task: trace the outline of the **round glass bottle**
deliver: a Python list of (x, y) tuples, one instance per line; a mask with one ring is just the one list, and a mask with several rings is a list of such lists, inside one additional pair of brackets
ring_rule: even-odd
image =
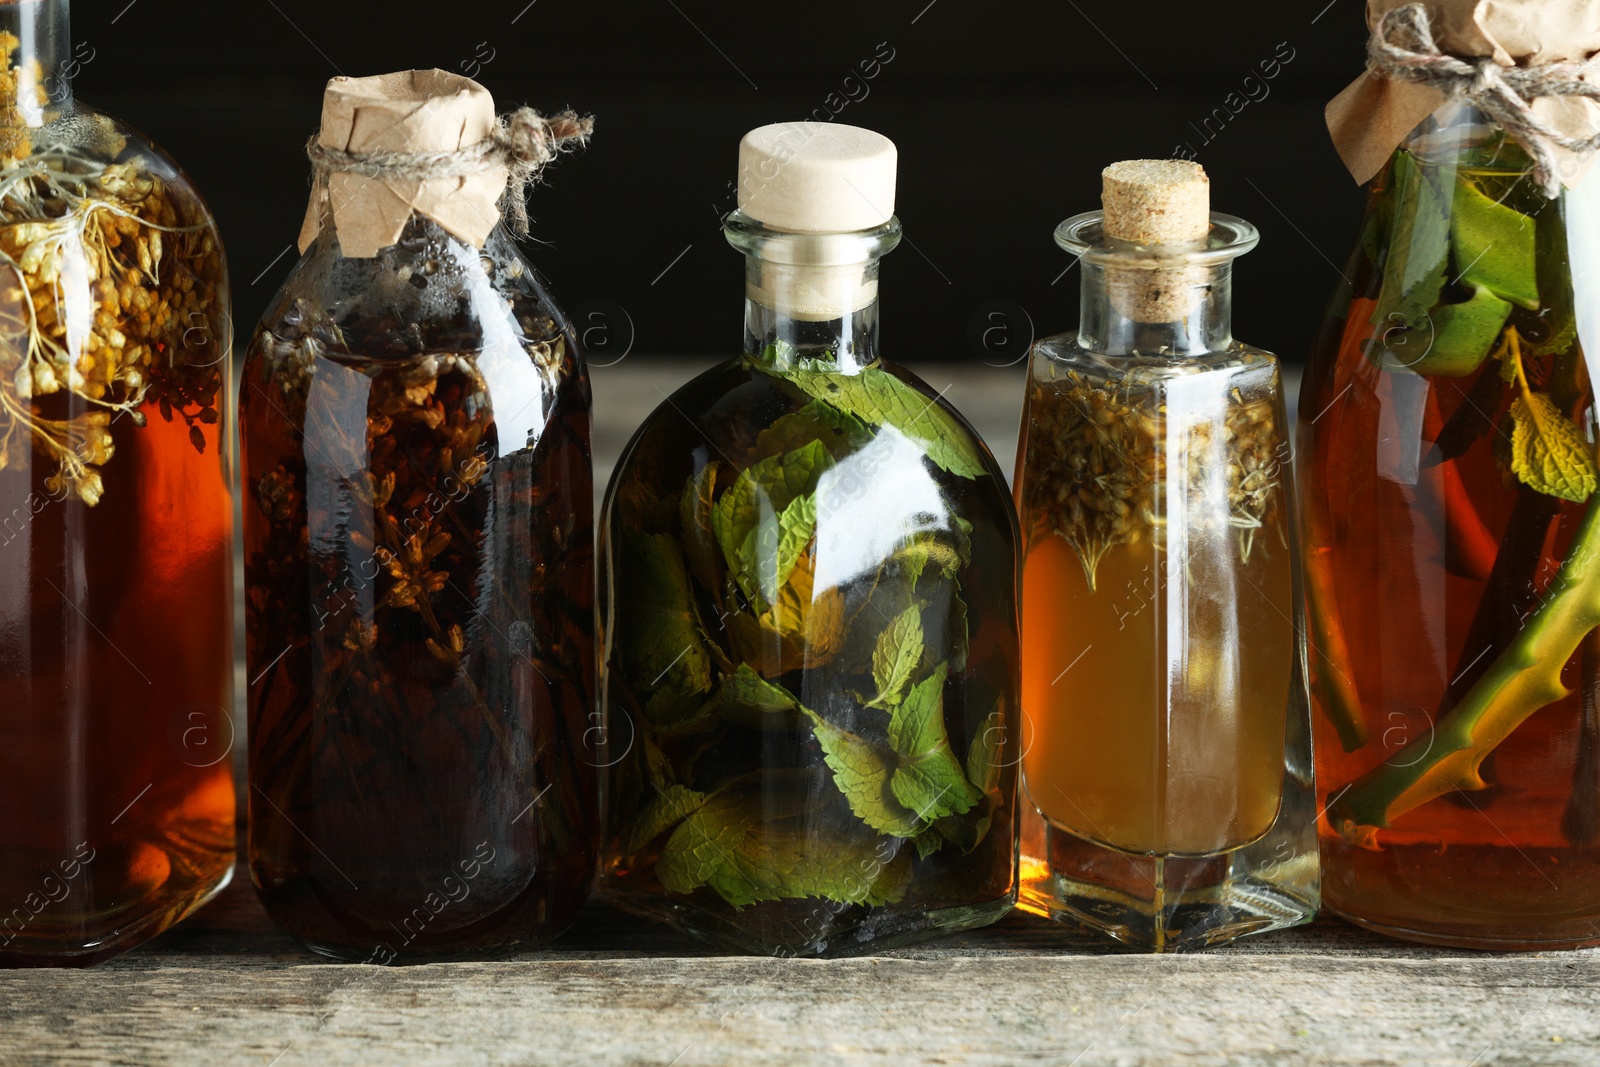
[[(617, 469), (602, 516), (602, 619), (608, 657), (602, 696), (607, 712), (609, 838), (602, 887), (613, 902), (735, 950), (794, 956), (858, 952), (991, 922), (1015, 901), (1016, 653), (1015, 522), (997, 464), (972, 429), (920, 380), (881, 358), (878, 342), (877, 260), (900, 240), (900, 224), (885, 211), (871, 227), (847, 232), (779, 230), (741, 211), (726, 220), (727, 239), (747, 257), (744, 352), (679, 389), (637, 432)], [(781, 181), (806, 181), (808, 155), (844, 138), (843, 150), (894, 148), (875, 133), (801, 123), (758, 130), (745, 141), (776, 134), (792, 153)]]
[(1584, 301), (1600, 299), (1600, 182), (1591, 177), (1552, 201), (1539, 190), (1524, 150), (1469, 105), (1430, 118), (1397, 150), (1371, 188), (1362, 236), (1330, 307), (1303, 383), (1299, 434), (1319, 786), (1327, 807), (1320, 829), (1328, 905), (1345, 918), (1398, 937), (1467, 947), (1521, 949), (1586, 945), (1600, 941), (1600, 585), (1600, 497), (1595, 496), (1595, 409), (1586, 352), (1600, 350), (1600, 331)]
[(0, 963), (86, 964), (117, 954), (170, 926), (227, 883), (233, 867), (235, 810), (232, 777), (231, 527), (228, 287), (222, 248), (210, 211), (173, 161), (130, 128), (73, 100), (70, 76), (93, 52), (72, 47), (65, 0), (22, 0), (0, 5), (0, 388), (0, 777)]
[(273, 922), (324, 954), (370, 963), (534, 946), (567, 928), (590, 887), (595, 860), (595, 757), (582, 751), (594, 693), (592, 509), (589, 381), (571, 329), (510, 236), (497, 224), (480, 249), (414, 211), (395, 242), (366, 257), (345, 255), (339, 230), (326, 224), (272, 302), (249, 348), (241, 385), (250, 728), (250, 865), (257, 889)]

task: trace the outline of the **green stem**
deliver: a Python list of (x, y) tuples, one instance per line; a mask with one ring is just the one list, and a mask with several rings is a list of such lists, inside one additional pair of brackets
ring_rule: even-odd
[(1535, 711), (1569, 695), (1559, 675), (1584, 638), (1600, 621), (1600, 496), (1592, 495), (1566, 559), (1537, 611), (1450, 713), (1430, 730), (1405, 746), (1336, 795), (1328, 810), (1329, 823), (1352, 843), (1375, 849), (1377, 829), (1389, 826), (1392, 820), (1435, 798), (1453, 791), (1486, 788), (1478, 769), (1484, 758)]

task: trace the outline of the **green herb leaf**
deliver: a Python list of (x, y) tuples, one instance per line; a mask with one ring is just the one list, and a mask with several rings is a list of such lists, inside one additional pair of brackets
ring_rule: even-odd
[(1447, 276), (1450, 229), (1444, 198), (1410, 152), (1403, 151), (1396, 153), (1394, 167), (1393, 222), (1380, 297), (1371, 322), (1386, 329), (1399, 325), (1414, 329), (1423, 326), (1431, 309), (1437, 304)]
[(800, 551), (814, 534), (816, 518), (814, 501), (792, 506), (814, 493), (819, 476), (832, 461), (821, 441), (813, 441), (799, 449), (766, 458), (746, 469), (716, 503), (711, 524), (728, 566), (745, 595), (764, 611), (787, 580)]
[(707, 799), (706, 794), (676, 784), (656, 789), (653, 796), (641, 810), (627, 833), (624, 848), (625, 854), (631, 855), (646, 847), (651, 841), (695, 812)]
[[(619, 615), (620, 655), (635, 689), (648, 692), (660, 691), (687, 698), (711, 689), (711, 662), (691, 593), (687, 572), (675, 539), (667, 535), (648, 534), (624, 526), (619, 532), (620, 548), (618, 592), (629, 599), (630, 610)], [(682, 709), (682, 704), (674, 704), (671, 715)]]
[(922, 446), (930, 460), (943, 469), (962, 478), (975, 479), (988, 473), (972, 432), (934, 397), (930, 397), (876, 364), (846, 375), (829, 362), (801, 360), (788, 368), (763, 368), (792, 382), (815, 399), (822, 400), (872, 426), (890, 426)]
[(844, 795), (855, 815), (873, 829), (897, 837), (910, 837), (926, 828), (926, 821), (900, 803), (890, 788), (897, 769), (896, 755), (858, 735), (834, 725), (802, 705), (801, 709), (812, 722), (814, 735), (823, 751), (825, 761), (833, 772), (834, 782)]
[(821, 400), (814, 400), (798, 410), (782, 416), (758, 435), (753, 452), (759, 458), (798, 449), (819, 440), (836, 459), (848, 454), (868, 439), (866, 427), (861, 421)]
[(936, 829), (930, 829), (922, 832), (912, 839), (919, 860), (924, 860), (940, 850), (945, 843), (945, 839)]
[(794, 829), (785, 831), (783, 818), (774, 818), (764, 796), (714, 795), (679, 825), (665, 845), (655, 869), (663, 887), (671, 892), (688, 893), (705, 885), (737, 908), (768, 900), (818, 897), (852, 904), (881, 905), (903, 900), (910, 878), (909, 852), (899, 848), (886, 861), (876, 837), (841, 835), (822, 842), (812, 835), (804, 817), (793, 819)]
[(735, 671), (724, 678), (713, 704), (714, 713), (723, 720), (755, 729), (773, 728), (775, 717), (796, 716), (799, 711), (799, 701), (783, 687), (768, 682), (748, 664), (741, 663)]
[(680, 502), (679, 517), (684, 549), (690, 571), (703, 587), (715, 595), (722, 589), (723, 565), (713, 525), (715, 484), (720, 465), (718, 460), (711, 460), (704, 465), (697, 474), (689, 478)]
[(1449, 229), (1456, 260), (1462, 267), (1458, 282), (1487, 289), (1500, 298), (1531, 310), (1539, 309), (1536, 256), (1536, 224), (1534, 219), (1486, 195), (1468, 176), (1457, 174)]
[(924, 648), (921, 612), (914, 604), (900, 613), (878, 636), (872, 657), (872, 671), (877, 694), (866, 706), (886, 709), (900, 703), (912, 675), (921, 661)]
[(905, 699), (894, 711), (889, 727), (889, 743), (901, 759), (891, 779), (891, 790), (898, 802), (928, 821), (970, 810), (981, 795), (967, 780), (965, 773), (950, 745), (943, 714), (943, 689), (948, 667), (941, 663), (931, 675), (913, 687)]
[(1006, 739), (1006, 727), (1003, 704), (985, 718), (969, 748), (966, 763), (966, 772), (969, 782), (982, 793), (989, 794), (998, 788), (1002, 769), (998, 759), (1004, 750)]
[(1592, 450), (1577, 427), (1544, 394), (1531, 392), (1525, 386), (1520, 395), (1513, 400), (1510, 411), (1513, 422), (1511, 468), (1522, 482), (1536, 491), (1571, 501), (1582, 502), (1594, 492), (1597, 482), (1596, 462)]

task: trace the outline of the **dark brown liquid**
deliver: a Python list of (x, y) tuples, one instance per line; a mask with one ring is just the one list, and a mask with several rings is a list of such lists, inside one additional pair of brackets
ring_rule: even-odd
[(150, 403), (143, 429), (126, 417), (113, 427), (117, 452), (102, 469), (106, 490), (97, 506), (52, 498), (43, 481), (56, 469), (53, 459), (0, 475), (0, 771), (0, 963), (92, 963), (118, 953), (178, 920), (227, 880), (233, 862), (235, 809), (231, 767), (231, 501), (219, 456), (217, 426), (203, 426), (205, 451), (198, 452), (182, 419), (164, 420)]
[[(592, 510), (587, 381), (569, 359), (546, 423), (536, 393), (487, 404), (475, 355), (429, 373), (422, 358), (316, 357), (311, 387), (284, 389), (258, 353), (246, 365), (243, 388), (251, 744), (251, 868), (267, 911), (280, 926), (323, 952), (371, 962), (535, 944), (566, 928), (587, 890), (593, 867), (594, 758), (582, 749), (591, 709), (593, 665)], [(539, 435), (527, 448), (512, 430), (532, 419)]]

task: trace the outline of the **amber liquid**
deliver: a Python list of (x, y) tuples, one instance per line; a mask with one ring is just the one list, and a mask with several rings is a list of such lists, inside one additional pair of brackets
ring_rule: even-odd
[[(1316, 413), (1348, 388), (1348, 393), (1307, 429), (1307, 545), (1313, 593), (1339, 626), (1349, 654), (1337, 664), (1360, 697), (1368, 739), (1350, 752), (1334, 727), (1328, 688), (1335, 665), (1312, 650), (1318, 789), (1326, 800), (1384, 760), (1421, 758), (1431, 725), (1452, 709), (1536, 609), (1566, 553), (1584, 507), (1506, 485), (1495, 457), (1492, 431), (1451, 461), (1429, 462), (1441, 429), (1456, 416), (1481, 417), (1469, 407), (1478, 380), (1383, 373), (1367, 362), (1358, 347), (1370, 332), (1371, 300), (1358, 299), (1331, 335), (1341, 354), (1306, 383), (1301, 410)], [(1440, 796), (1398, 817), (1366, 849), (1346, 840), (1324, 819), (1321, 828), (1326, 900), (1342, 915), (1398, 935), (1457, 944), (1512, 948), (1600, 941), (1600, 792), (1595, 763), (1600, 731), (1592, 710), (1600, 684), (1600, 661), (1591, 636), (1561, 672), (1571, 694), (1535, 712), (1500, 744), (1483, 764), (1489, 788)], [(1512, 394), (1500, 387), (1482, 416), (1499, 421)], [(1490, 364), (1478, 376), (1498, 374)]]
[[(1292, 583), (1284, 501), (1273, 504), (1245, 547), (1207, 482), (1230, 462), (1218, 416), (1213, 445), (1206, 448), (1191, 486), (1185, 429), (1172, 432), (1164, 444), (1169, 473), (1130, 503), (1162, 516), (1162, 532), (1113, 546), (1097, 564), (1093, 590), (1076, 547), (1050, 527), (1051, 517), (1024, 509), (1023, 647), (1024, 769), (1029, 798), (1048, 822), (1085, 839), (1137, 854), (1205, 855), (1239, 847), (1265, 834), (1278, 814), (1284, 770), (1285, 719), (1293, 658)], [(1197, 410), (1185, 411), (1181, 392), (1161, 399), (1173, 426), (1192, 427), (1210, 418)]]
[(33, 469), (0, 471), (0, 768), (0, 963), (89, 963), (109, 957), (171, 925), (227, 882), (233, 862), (235, 810), (231, 768), (231, 508), (216, 425), (204, 426), (205, 451), (196, 451), (183, 420), (165, 421), (151, 403), (142, 429), (125, 416), (113, 429), (117, 452), (102, 469), (106, 492), (96, 507), (54, 499), (44, 484), (56, 465), (35, 453)]
[[(267, 911), (278, 925), (323, 953), (367, 963), (525, 947), (555, 937), (571, 922), (587, 891), (594, 864), (594, 754), (583, 747), (593, 701), (593, 532), (587, 379), (570, 361), (544, 420), (536, 414), (547, 398), (510, 395), (489, 411), (478, 385), (456, 368), (423, 382), (427, 404), (408, 402), (420, 358), (373, 359), (343, 353), (316, 359), (312, 402), (288, 398), (258, 353), (244, 370), (245, 486), (281, 488), (282, 513), (247, 512), (245, 545), (250, 673), (251, 871)], [(427, 587), (402, 600), (395, 527), (429, 546)], [(369, 470), (394, 476), (393, 496), (380, 505), (368, 494)], [(537, 442), (520, 448), (531, 418), (538, 423)], [(489, 464), (480, 478), (471, 476), (474, 453)], [(462, 646), (455, 656), (445, 649), (453, 631)]]

